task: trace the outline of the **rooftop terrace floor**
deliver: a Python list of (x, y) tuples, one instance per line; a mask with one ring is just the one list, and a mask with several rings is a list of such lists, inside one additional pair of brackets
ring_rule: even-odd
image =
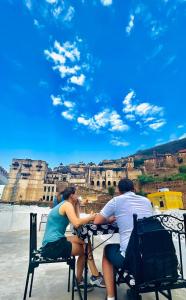
[[(29, 231), (22, 231), (0, 232), (0, 300), (22, 300), (24, 289), (28, 264)], [(58, 300), (64, 300), (71, 299), (71, 294), (67, 292), (68, 266), (64, 263), (43, 265), (36, 269), (33, 287), (32, 298), (34, 300), (49, 300), (53, 299)], [(88, 293), (88, 299), (92, 300), (95, 299), (105, 299), (105, 289), (95, 288), (92, 292)], [(173, 291), (173, 299), (180, 300), (186, 300), (186, 289), (179, 290)], [(95, 260), (100, 271), (101, 269), (101, 263), (103, 247), (102, 246), (95, 250)], [(126, 285), (122, 284), (118, 289), (118, 300), (127, 299), (126, 292)], [(151, 293), (143, 296), (143, 300), (151, 300), (155, 299), (155, 295)], [(43, 231), (38, 233), (38, 245), (39, 245), (43, 235)], [(101, 242), (96, 237), (95, 239), (95, 244)], [(75, 293), (75, 299), (79, 299), (77, 293)], [(162, 296), (161, 299), (165, 299)]]

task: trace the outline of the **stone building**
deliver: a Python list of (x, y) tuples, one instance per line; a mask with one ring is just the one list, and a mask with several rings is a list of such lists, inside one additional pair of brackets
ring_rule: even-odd
[(142, 171), (139, 169), (134, 169), (134, 163), (133, 158), (129, 158), (125, 161), (126, 162), (122, 161), (119, 163), (123, 166), (118, 167), (114, 167), (111, 165), (111, 161), (108, 161), (100, 166), (92, 167), (89, 170), (89, 178), (88, 183), (92, 188), (100, 190), (101, 189), (106, 189), (111, 186), (117, 187), (119, 180), (123, 178), (128, 178), (132, 180), (137, 179), (139, 175), (142, 175)]
[(0, 185), (4, 185), (7, 184), (8, 178), (8, 173), (5, 169), (0, 166)]
[(4, 201), (8, 201), (12, 202), (17, 201), (39, 201), (43, 199), (43, 187), (46, 174), (48, 167), (47, 163), (41, 160), (21, 159), (13, 159), (10, 169), (9, 175), (8, 182), (3, 192), (2, 199)]
[(179, 151), (178, 154), (178, 159), (179, 163), (181, 163), (186, 164), (186, 149), (183, 149)]
[(6, 183), (7, 185), (8, 179), (8, 174), (6, 170), (0, 166), (0, 201), (2, 198), (3, 193)]

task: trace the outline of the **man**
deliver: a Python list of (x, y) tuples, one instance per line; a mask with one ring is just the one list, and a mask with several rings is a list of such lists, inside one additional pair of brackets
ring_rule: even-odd
[(147, 198), (134, 194), (134, 186), (132, 181), (128, 179), (121, 179), (118, 184), (119, 195), (110, 200), (96, 217), (94, 221), (95, 224), (101, 224), (106, 223), (111, 220), (111, 218), (115, 219), (119, 228), (120, 240), (120, 244), (109, 244), (105, 247), (103, 257), (102, 265), (104, 278), (106, 286), (107, 294), (107, 300), (115, 300), (114, 287), (114, 271), (113, 267), (118, 269), (123, 267), (125, 258), (125, 253), (130, 237), (133, 227), (133, 214), (137, 214), (138, 218), (149, 217), (152, 215), (152, 209), (151, 202)]

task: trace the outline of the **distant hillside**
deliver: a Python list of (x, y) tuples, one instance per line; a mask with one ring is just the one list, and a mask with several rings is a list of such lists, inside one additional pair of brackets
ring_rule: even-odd
[(161, 154), (169, 153), (174, 154), (178, 152), (178, 151), (182, 149), (186, 149), (186, 138), (184, 138), (179, 140), (178, 140), (164, 144), (156, 146), (155, 147), (144, 150), (140, 150), (134, 155), (140, 155), (149, 156), (153, 155), (153, 151), (154, 152)]

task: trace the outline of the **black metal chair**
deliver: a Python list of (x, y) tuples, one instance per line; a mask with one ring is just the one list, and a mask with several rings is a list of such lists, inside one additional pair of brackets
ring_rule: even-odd
[(60, 258), (54, 259), (46, 258), (42, 257), (41, 252), (41, 250), (37, 249), (37, 214), (31, 213), (30, 214), (30, 232), (29, 253), (29, 263), (26, 281), (24, 293), (23, 300), (26, 300), (28, 287), (30, 276), (31, 274), (31, 279), (29, 293), (29, 297), (31, 297), (34, 274), (35, 268), (37, 268), (40, 264), (57, 263), (66, 262), (69, 266), (68, 287), (68, 293), (70, 290), (70, 270), (72, 269), (73, 273), (72, 280), (72, 300), (74, 299), (74, 287), (76, 283), (78, 290), (78, 292), (81, 299), (81, 293), (78, 286), (77, 281), (75, 274), (75, 258), (74, 256), (67, 258)]
[[(155, 293), (156, 300), (159, 300), (159, 293), (169, 300), (172, 300), (171, 290), (177, 289), (186, 288), (186, 279), (183, 270), (183, 246), (186, 252), (186, 214), (183, 215), (183, 219), (170, 215), (163, 214), (161, 215), (156, 215), (145, 219), (152, 220), (159, 220), (162, 227), (161, 232), (165, 231), (166, 228), (171, 235), (171, 241), (172, 243), (172, 238), (176, 239), (178, 244), (176, 255), (175, 257), (177, 262), (176, 265), (176, 271), (177, 275), (170, 277), (166, 278), (156, 278), (156, 280), (147, 280), (144, 275), (145, 270), (143, 262), (144, 252), (144, 246), (148, 247), (147, 246), (148, 240), (144, 241), (144, 232), (139, 232), (139, 223), (143, 220), (138, 220), (136, 215), (133, 216), (134, 226), (133, 233), (135, 254), (133, 256), (133, 261), (134, 271), (132, 277), (128, 274), (125, 278), (123, 274), (123, 269), (120, 273), (115, 269), (115, 284), (116, 300), (117, 298), (117, 285), (120, 285), (122, 283), (126, 283), (130, 288), (127, 292), (128, 298), (135, 300), (141, 300), (142, 298), (141, 294), (153, 292)], [(155, 238), (157, 238), (157, 230), (155, 230), (150, 232), (150, 236), (149, 243), (152, 242), (156, 243)], [(171, 266), (167, 264), (166, 256), (161, 258), (161, 267), (165, 270)], [(158, 271), (155, 264), (153, 269), (152, 267), (152, 273)], [(133, 278), (133, 284), (132, 286), (129, 279)], [(159, 244), (160, 248), (163, 245)]]

